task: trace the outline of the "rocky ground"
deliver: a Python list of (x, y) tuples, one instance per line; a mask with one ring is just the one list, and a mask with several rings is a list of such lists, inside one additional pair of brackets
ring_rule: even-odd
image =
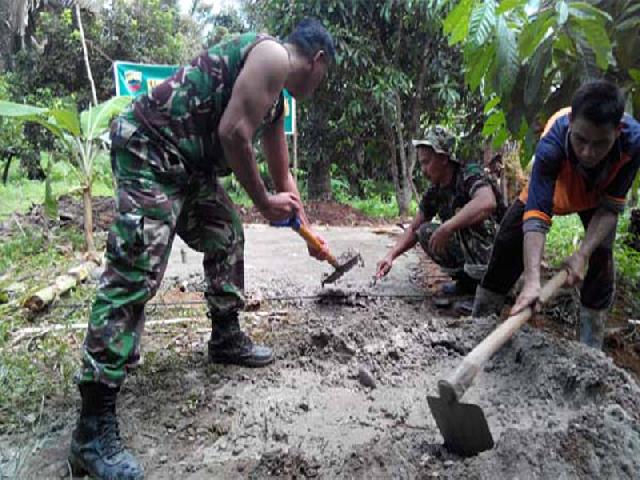
[[(483, 408), (496, 443), (493, 449), (467, 459), (446, 451), (425, 397), (436, 394), (436, 381), (454, 370), (464, 356), (496, 325), (496, 319), (475, 322), (434, 307), (433, 296), (443, 278), (432, 265), (425, 270), (425, 260), (415, 252), (400, 260), (386, 281), (373, 286), (369, 281), (375, 261), (393, 241), (393, 231), (369, 229), (326, 229), (321, 231), (339, 253), (348, 244), (357, 245), (365, 257), (365, 267), (353, 271), (334, 287), (320, 291), (319, 280), (324, 266), (309, 263), (294, 234), (259, 226), (247, 228), (247, 288), (254, 300), (241, 321), (256, 340), (272, 345), (278, 355), (275, 364), (260, 370), (210, 365), (206, 361), (207, 320), (198, 314), (184, 323), (149, 327), (143, 342), (143, 364), (128, 378), (119, 401), (121, 428), (126, 442), (139, 457), (150, 479), (316, 478), (585, 479), (640, 479), (640, 387), (636, 376), (616, 366), (610, 357), (567, 339), (565, 319), (550, 315), (523, 329), (485, 366), (463, 400)], [(0, 437), (0, 472), (20, 472), (19, 478), (70, 478), (65, 458), (79, 400), (74, 391), (69, 396), (52, 400), (35, 431)], [(197, 300), (202, 279), (192, 267), (198, 255), (177, 244), (161, 301)], [(278, 256), (277, 251), (287, 251), (286, 262)]]

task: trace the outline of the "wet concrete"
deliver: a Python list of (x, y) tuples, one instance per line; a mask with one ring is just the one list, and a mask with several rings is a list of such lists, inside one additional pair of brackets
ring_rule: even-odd
[[(640, 385), (601, 352), (526, 327), (488, 362), (463, 400), (481, 406), (497, 443), (494, 449), (466, 459), (447, 451), (426, 403), (426, 395), (436, 393), (437, 380), (455, 369), (461, 360), (496, 324), (495, 318), (482, 321), (445, 316), (420, 297), (365, 296), (368, 291), (389, 294), (425, 294), (413, 280), (420, 257), (413, 252), (400, 260), (386, 281), (371, 288), (368, 284), (376, 262), (386, 251), (394, 238), (359, 229), (331, 229), (324, 233), (336, 252), (355, 246), (363, 253), (367, 267), (353, 271), (338, 287), (347, 292), (364, 292), (363, 297), (290, 299), (286, 301), (262, 301), (259, 311), (243, 313), (242, 323), (256, 340), (273, 346), (278, 361), (260, 370), (206, 363), (207, 323), (147, 331), (143, 346), (146, 362), (129, 377), (119, 400), (124, 439), (144, 464), (149, 479), (252, 478), (394, 479), (433, 478), (468, 479), (640, 479)], [(267, 297), (317, 294), (321, 276), (329, 268), (308, 258), (301, 240), (291, 232), (262, 226), (247, 228), (247, 287)], [(20, 478), (68, 478), (65, 457), (76, 410), (63, 401), (53, 407), (40, 430), (0, 439), (0, 464), (8, 468), (10, 454), (31, 445)], [(199, 258), (190, 251), (184, 264), (177, 244), (168, 274), (198, 284)]]
[[(312, 295), (320, 292), (322, 276), (334, 271), (328, 263), (318, 261), (309, 256), (303, 239), (291, 229), (270, 227), (266, 225), (254, 224), (245, 226), (245, 285), (247, 292), (275, 295), (293, 292), (298, 295)], [(408, 252), (395, 261), (393, 269), (383, 281), (370, 288), (370, 284), (375, 271), (376, 264), (386, 253), (401, 230), (397, 227), (372, 228), (368, 227), (313, 227), (315, 231), (327, 240), (333, 254), (337, 256), (351, 249), (361, 253), (365, 266), (355, 268), (343, 276), (338, 283), (338, 287), (387, 295), (421, 295), (425, 293), (411, 281), (411, 273), (419, 260), (415, 251)], [(192, 250), (180, 239), (176, 237), (166, 274), (166, 278), (184, 281), (202, 273), (202, 254)]]

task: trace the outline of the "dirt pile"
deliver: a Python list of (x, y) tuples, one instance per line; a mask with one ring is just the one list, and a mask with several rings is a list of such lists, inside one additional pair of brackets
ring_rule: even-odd
[[(369, 226), (389, 223), (389, 221), (368, 216), (360, 211), (350, 206), (333, 201), (311, 201), (305, 203), (305, 210), (311, 222), (320, 225), (345, 226)], [(254, 206), (249, 207), (238, 207), (244, 223), (266, 223), (264, 219)]]
[[(562, 341), (528, 326), (487, 364), (464, 399), (482, 406), (497, 444), (494, 449), (467, 460), (447, 452), (427, 406), (426, 395), (435, 393), (437, 379), (454, 369), (462, 358), (495, 324), (491, 322), (471, 324), (469, 318), (441, 318), (425, 302), (370, 298), (351, 304), (324, 302), (262, 304), (261, 310), (244, 314), (243, 321), (256, 338), (275, 347), (278, 362), (263, 370), (206, 365), (207, 325), (161, 333), (149, 331), (144, 349), (145, 362), (128, 380), (120, 400), (121, 421), (126, 440), (143, 462), (149, 479), (186, 478), (470, 478), (493, 479), (534, 478), (598, 478), (635, 479), (640, 475), (640, 387), (630, 375), (615, 366), (608, 357), (573, 342)], [(14, 440), (40, 441), (40, 447), (29, 460), (27, 470), (37, 479), (65, 474), (64, 458), (72, 425), (73, 409), (61, 402), (47, 417), (68, 418), (38, 435)], [(373, 382), (361, 382), (364, 369)]]

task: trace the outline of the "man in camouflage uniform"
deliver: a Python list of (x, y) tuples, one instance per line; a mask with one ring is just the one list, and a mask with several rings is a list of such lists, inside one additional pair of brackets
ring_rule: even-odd
[[(427, 130), (423, 139), (413, 141), (423, 173), (430, 181), (432, 185), (422, 198), (415, 218), (385, 257), (378, 263), (377, 278), (385, 276), (390, 270), (395, 259), (419, 242), (424, 250), (455, 282), (443, 285), (443, 293), (456, 295), (473, 293), (477, 284), (482, 278), (489, 260), (496, 227), (498, 203), (494, 186), (478, 164), (470, 163), (463, 165), (454, 154), (454, 137), (445, 127), (437, 126)], [(462, 312), (469, 313), (473, 304), (469, 301), (456, 304)], [(440, 223), (431, 222), (438, 215)]]
[[(318, 21), (307, 19), (282, 43), (269, 36), (253, 33), (242, 34), (209, 49), (150, 93), (136, 100), (111, 126), (112, 166), (117, 185), (117, 218), (108, 237), (105, 271), (100, 280), (84, 343), (83, 366), (77, 378), (82, 398), (82, 411), (73, 436), (69, 461), (76, 473), (86, 472), (96, 478), (142, 479), (144, 469), (120, 441), (115, 408), (117, 394), (129, 368), (139, 359), (139, 345), (144, 323), (144, 304), (157, 293), (176, 232), (193, 248), (204, 253), (203, 265), (207, 282), (206, 300), (213, 323), (208, 352), (210, 361), (255, 366), (267, 365), (274, 358), (270, 349), (256, 345), (239, 329), (238, 312), (243, 306), (243, 232), (241, 220), (218, 179), (233, 172), (264, 217), (270, 221), (281, 221), (298, 215), (303, 223), (308, 223), (296, 185), (290, 173), (283, 121), (283, 87), (298, 99), (310, 96), (321, 83), (335, 54), (332, 38)], [(260, 133), (269, 170), (278, 193), (269, 195), (256, 168), (252, 139)], [(325, 248), (309, 253), (319, 259), (327, 258)]]

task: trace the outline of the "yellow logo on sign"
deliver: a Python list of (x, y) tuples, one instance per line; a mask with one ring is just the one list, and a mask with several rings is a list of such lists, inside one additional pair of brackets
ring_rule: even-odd
[(128, 89), (134, 93), (141, 89), (142, 83), (142, 72), (133, 70), (125, 71), (125, 79)]
[(161, 79), (150, 79), (148, 80), (147, 81), (147, 87), (148, 91), (150, 91), (165, 80)]

